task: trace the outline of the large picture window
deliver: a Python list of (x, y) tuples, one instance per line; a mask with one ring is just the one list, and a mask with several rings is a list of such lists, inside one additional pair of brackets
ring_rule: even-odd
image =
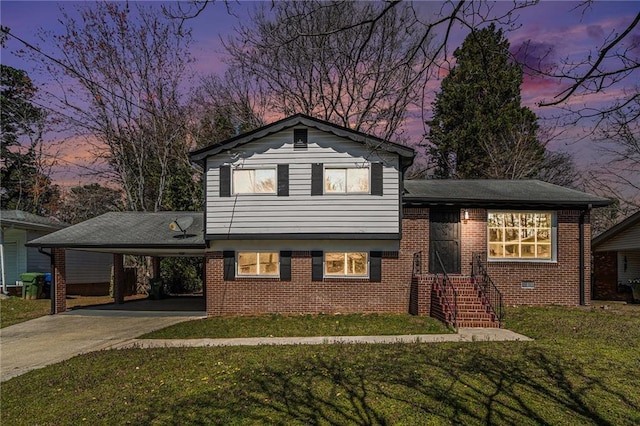
[(553, 214), (549, 212), (488, 212), (488, 260), (553, 260), (554, 252), (554, 233)]
[(276, 168), (267, 168), (265, 169), (233, 169), (233, 194), (276, 194)]
[(237, 257), (237, 276), (279, 276), (279, 252), (238, 252)]
[(363, 168), (326, 168), (324, 171), (324, 187), (325, 193), (369, 193), (370, 187), (370, 175), (368, 166)]
[(368, 277), (368, 252), (326, 252), (324, 260), (324, 272), (325, 276), (344, 277)]

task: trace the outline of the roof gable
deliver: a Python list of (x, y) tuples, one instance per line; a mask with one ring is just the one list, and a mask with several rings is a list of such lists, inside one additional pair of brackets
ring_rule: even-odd
[(411, 148), (373, 136), (360, 132), (356, 131), (302, 114), (294, 115), (246, 133), (237, 136), (217, 144), (212, 145), (190, 153), (191, 161), (201, 161), (207, 158), (257, 140), (277, 132), (298, 126), (304, 126), (316, 129), (369, 146), (373, 149), (386, 151), (397, 154), (401, 160), (402, 168), (405, 169), (412, 164), (416, 152)]
[[(640, 210), (626, 219), (610, 228), (596, 237), (592, 239), (592, 246), (594, 249), (604, 245), (614, 240), (622, 234), (630, 230), (635, 227), (640, 227)], [(640, 243), (637, 244), (640, 246)]]

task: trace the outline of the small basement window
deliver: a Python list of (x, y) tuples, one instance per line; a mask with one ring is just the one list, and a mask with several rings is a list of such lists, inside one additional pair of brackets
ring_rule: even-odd
[(521, 288), (526, 289), (531, 289), (535, 288), (535, 283), (532, 281), (522, 281), (521, 284)]

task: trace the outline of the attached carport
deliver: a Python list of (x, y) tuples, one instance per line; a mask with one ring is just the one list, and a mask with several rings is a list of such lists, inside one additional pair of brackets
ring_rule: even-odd
[[(50, 249), (52, 277), (51, 308), (52, 314), (65, 312), (67, 292), (66, 284), (65, 255), (66, 249), (107, 253), (113, 254), (114, 277), (113, 297), (116, 304), (124, 304), (124, 255), (148, 256), (152, 258), (154, 278), (159, 276), (160, 259), (166, 257), (204, 257), (206, 245), (203, 236), (203, 212), (110, 212), (28, 242), (25, 246), (36, 247), (44, 253), (44, 249)], [(182, 227), (170, 226), (176, 219)]]

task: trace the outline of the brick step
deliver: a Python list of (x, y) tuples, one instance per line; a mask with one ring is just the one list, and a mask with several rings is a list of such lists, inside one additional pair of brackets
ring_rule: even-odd
[(472, 327), (493, 328), (501, 328), (501, 325), (497, 322), (493, 322), (473, 321), (457, 321), (457, 327)]

